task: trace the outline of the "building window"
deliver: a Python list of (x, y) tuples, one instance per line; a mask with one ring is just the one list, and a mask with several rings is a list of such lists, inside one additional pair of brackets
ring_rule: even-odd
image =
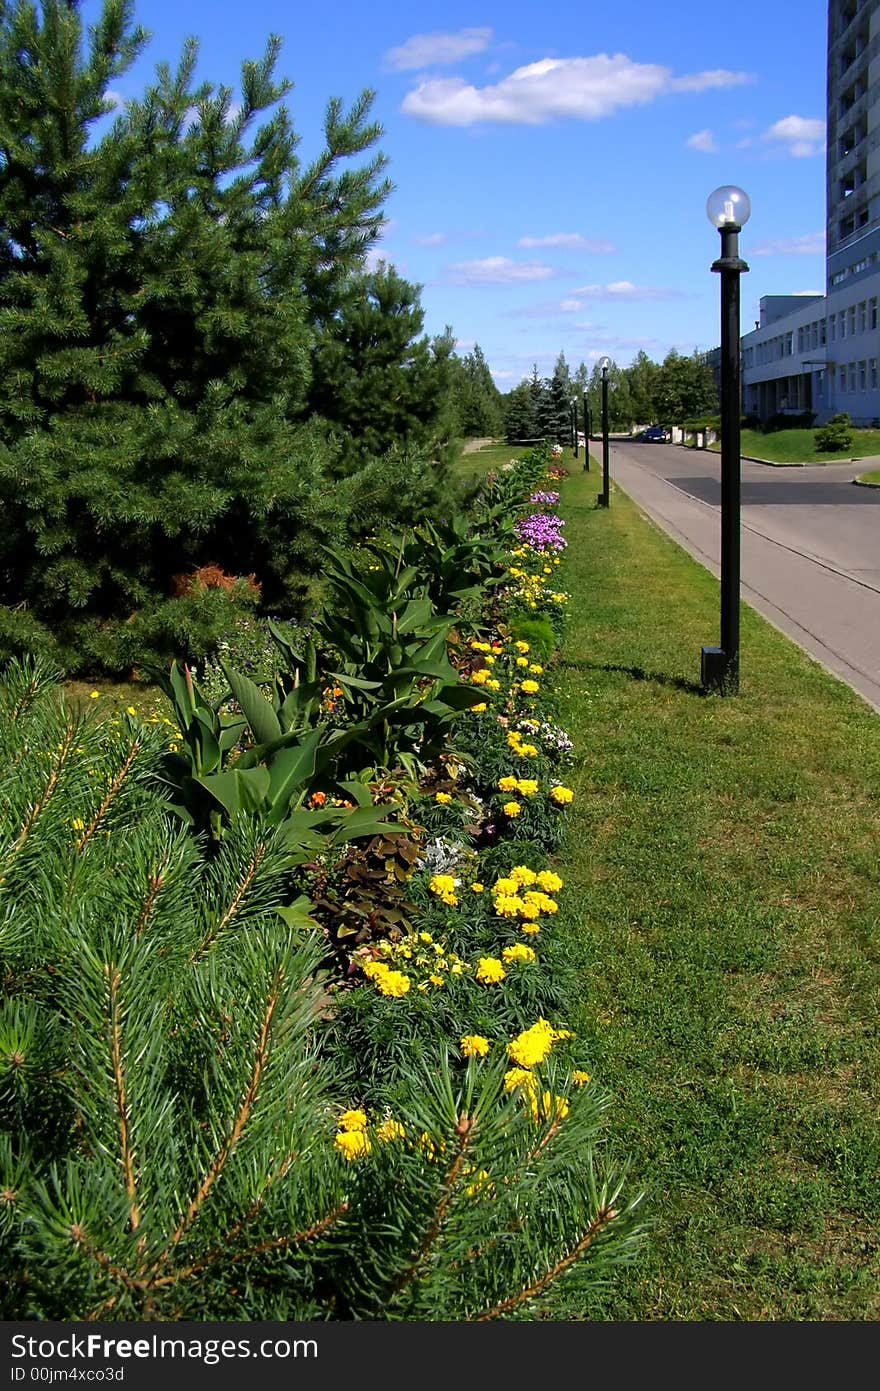
[(842, 341), (846, 336), (846, 316), (845, 311), (841, 311), (838, 316), (838, 320), (839, 336)]
[(846, 393), (846, 388), (847, 376), (845, 367), (840, 367), (839, 372), (839, 389), (841, 393)]
[(819, 344), (824, 346), (826, 343), (826, 325), (825, 320), (819, 321)]
[(858, 363), (859, 375), (859, 390), (864, 392), (867, 388), (867, 362), (863, 360)]
[(865, 333), (867, 326), (867, 306), (865, 301), (859, 303), (858, 308), (858, 332)]
[(828, 340), (833, 343), (836, 339), (836, 314), (832, 313), (828, 318)]
[(872, 390), (876, 390), (878, 386), (878, 361), (876, 358), (870, 360), (869, 364), (870, 376), (870, 386)]
[(856, 363), (854, 362), (849, 364), (849, 389), (852, 393), (856, 391), (857, 374)]
[(878, 326), (878, 300), (876, 297), (869, 300), (869, 322), (871, 330), (876, 330)]
[(850, 336), (854, 336), (856, 329), (856, 307), (853, 305), (848, 308), (848, 332)]

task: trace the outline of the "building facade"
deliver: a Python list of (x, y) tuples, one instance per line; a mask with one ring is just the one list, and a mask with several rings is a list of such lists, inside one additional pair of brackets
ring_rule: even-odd
[(774, 415), (813, 412), (819, 421), (846, 410), (857, 425), (880, 424), (880, 174), (880, 0), (829, 0), (827, 47), (826, 266), (825, 296), (768, 296), (761, 300), (759, 324), (742, 338), (743, 412), (766, 420)]

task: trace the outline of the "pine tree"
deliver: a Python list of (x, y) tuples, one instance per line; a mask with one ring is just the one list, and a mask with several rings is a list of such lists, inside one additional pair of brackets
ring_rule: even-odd
[[(196, 43), (188, 41), (176, 71), (160, 64), (155, 82), (107, 127), (109, 84), (130, 67), (145, 45), (128, 0), (107, 0), (86, 41), (78, 8), (58, 0), (15, 0), (0, 12), (0, 353), (0, 495), (6, 516), (0, 548), (0, 651), (52, 643), (69, 666), (126, 669), (139, 657), (206, 640), (190, 605), (173, 597), (175, 578), (209, 561), (231, 574), (258, 573), (268, 602), (293, 604), (303, 570), (315, 563), (316, 540), (343, 533), (346, 521), (326, 476), (335, 451), (307, 419), (314, 341), (378, 232), (387, 189), (367, 92), (346, 112), (337, 98), (327, 106), (324, 149), (304, 168), (284, 100), (289, 84), (274, 77), (280, 41), (271, 38), (262, 60), (242, 63), (239, 107), (230, 88), (195, 83)], [(367, 154), (357, 169), (346, 161)]]
[(555, 363), (553, 375), (546, 383), (547, 391), (546, 416), (547, 424), (546, 437), (561, 445), (569, 445), (571, 433), (571, 414), (572, 386), (568, 366), (563, 352), (560, 352)]
[(513, 444), (536, 439), (536, 426), (534, 415), (532, 395), (529, 381), (526, 379), (520, 383), (505, 396), (503, 402), (506, 439)]

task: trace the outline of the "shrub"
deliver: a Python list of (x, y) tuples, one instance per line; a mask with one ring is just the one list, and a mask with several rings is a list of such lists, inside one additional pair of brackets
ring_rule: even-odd
[(849, 449), (853, 446), (852, 423), (849, 413), (842, 412), (833, 416), (821, 427), (814, 432), (814, 439), (817, 450), (824, 452), (841, 452)]

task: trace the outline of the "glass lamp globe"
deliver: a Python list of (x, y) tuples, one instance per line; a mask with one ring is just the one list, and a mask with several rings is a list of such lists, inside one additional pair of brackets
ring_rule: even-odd
[(612, 364), (612, 360), (607, 356), (602, 356), (598, 362), (598, 367), (603, 374), (611, 368)]
[(706, 211), (710, 221), (719, 231), (726, 227), (743, 227), (750, 217), (751, 209), (750, 199), (743, 189), (736, 186), (727, 185), (715, 189), (707, 198)]

